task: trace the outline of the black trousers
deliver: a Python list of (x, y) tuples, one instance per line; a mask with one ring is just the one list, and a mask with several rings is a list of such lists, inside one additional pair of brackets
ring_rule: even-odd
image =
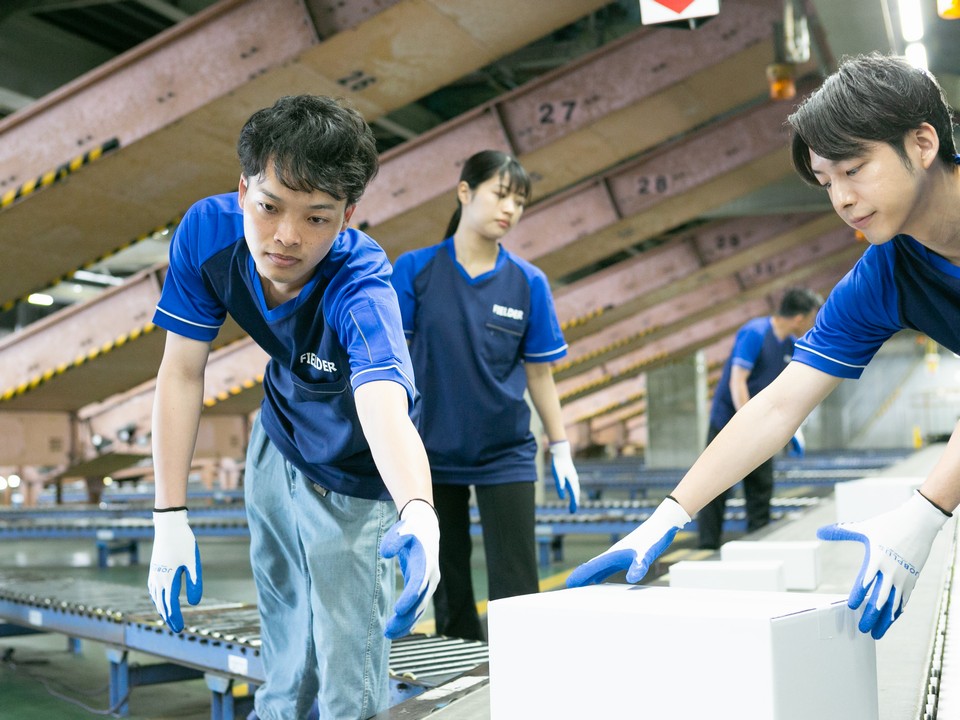
[[(476, 487), (477, 503), (481, 520), (490, 600), (538, 592), (539, 586), (535, 534), (535, 488), (533, 482), (520, 482)], [(433, 599), (437, 633), (446, 636), (485, 641), (485, 633), (477, 611), (471, 571), (472, 540), (470, 535), (469, 486), (435, 484), (433, 488), (435, 505), (439, 516), (440, 538), (439, 552), (441, 579)]]
[[(770, 504), (773, 492), (774, 482), (773, 458), (770, 458), (746, 476), (743, 480), (748, 532), (754, 532), (770, 523)], [(699, 547), (706, 549), (719, 549), (721, 545), (722, 528), (726, 501), (730, 490), (724, 492), (704, 507), (697, 515), (699, 535)], [(722, 429), (710, 425), (708, 432), (707, 444), (711, 442)]]

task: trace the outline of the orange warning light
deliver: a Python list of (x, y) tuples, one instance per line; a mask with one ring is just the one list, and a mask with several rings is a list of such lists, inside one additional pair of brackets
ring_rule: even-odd
[(796, 88), (794, 79), (795, 69), (792, 64), (782, 63), (775, 63), (767, 66), (766, 71), (766, 76), (769, 84), (770, 98), (774, 100), (789, 100), (796, 96)]
[(954, 19), (960, 19), (960, 0), (938, 0), (937, 5), (938, 13), (939, 17), (949, 20)]

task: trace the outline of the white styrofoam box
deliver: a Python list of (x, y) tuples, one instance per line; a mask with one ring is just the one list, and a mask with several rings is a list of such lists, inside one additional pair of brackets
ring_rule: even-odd
[(856, 630), (857, 616), (846, 607), (846, 596), (802, 593), (713, 590), (605, 584), (490, 601), (488, 609), (491, 720), (528, 720), (532, 718), (666, 718), (680, 720), (878, 720), (878, 706), (875, 640)]
[(729, 561), (779, 561), (783, 563), (784, 569), (785, 590), (815, 590), (820, 582), (822, 562), (822, 542), (815, 540), (809, 541), (733, 541), (725, 543), (721, 548), (721, 560), (725, 563)]
[(669, 587), (763, 591), (786, 591), (784, 563), (780, 561), (748, 561), (742, 562), (690, 561), (680, 561), (669, 566)]
[(884, 477), (880, 476), (838, 483), (835, 487), (835, 498), (837, 522), (846, 522), (863, 520), (892, 510), (908, 500), (913, 495), (914, 491), (922, 485), (924, 477)]

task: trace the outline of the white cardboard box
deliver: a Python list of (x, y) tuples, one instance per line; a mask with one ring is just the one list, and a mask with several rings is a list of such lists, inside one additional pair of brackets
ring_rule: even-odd
[(785, 590), (815, 590), (820, 582), (822, 562), (822, 542), (818, 540), (810, 541), (733, 541), (725, 543), (721, 548), (721, 558), (722, 562), (765, 561), (779, 561), (783, 563), (784, 569)]
[(671, 565), (669, 571), (669, 587), (761, 591), (786, 591), (784, 563), (780, 561), (745, 561), (741, 562), (715, 561), (681, 561)]
[(863, 520), (892, 510), (908, 500), (913, 495), (914, 491), (922, 485), (924, 477), (869, 477), (863, 479), (837, 483), (835, 487), (835, 499), (837, 522), (846, 522)]
[(681, 720), (878, 720), (878, 707), (875, 641), (856, 630), (857, 616), (846, 607), (846, 596), (810, 594), (688, 589), (606, 584), (491, 601), (488, 609), (491, 720), (654, 718)]

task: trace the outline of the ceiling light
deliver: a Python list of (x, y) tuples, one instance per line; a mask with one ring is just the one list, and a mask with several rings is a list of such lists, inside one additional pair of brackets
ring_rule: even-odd
[(112, 286), (117, 286), (123, 284), (124, 279), (102, 273), (93, 272), (81, 269), (74, 272), (72, 277), (76, 280), (84, 281), (97, 284)]
[[(810, 58), (810, 39), (807, 18), (799, 6), (799, 0), (786, 0), (784, 7), (784, 18), (782, 26), (783, 57), (777, 59), (790, 63), (801, 64), (807, 62)], [(781, 28), (775, 23), (778, 33)]]
[(906, 46), (904, 53), (907, 59), (913, 66), (926, 70), (928, 69), (927, 58), (927, 53), (923, 43), (915, 42)]
[(53, 305), (54, 301), (53, 297), (44, 293), (33, 293), (28, 296), (27, 301), (30, 304), (41, 306), (49, 306)]
[(132, 443), (135, 439), (137, 431), (137, 424), (131, 423), (117, 430), (117, 438), (122, 442), (128, 444)]
[(901, 32), (904, 41), (908, 43), (912, 43), (922, 39), (924, 35), (923, 21), (920, 6), (919, 0), (898, 0)]

